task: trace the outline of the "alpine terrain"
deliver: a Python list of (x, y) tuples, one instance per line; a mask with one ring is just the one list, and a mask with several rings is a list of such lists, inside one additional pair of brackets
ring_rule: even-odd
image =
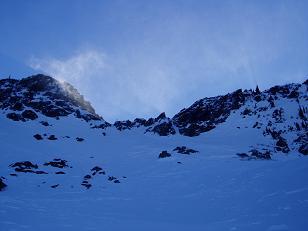
[(117, 121), (112, 124), (104, 120), (74, 87), (68, 83), (58, 81), (51, 77), (41, 74), (19, 79), (0, 79), (0, 230), (42, 230), (46, 231), (63, 230), (211, 230), (249, 231), (306, 230), (308, 226), (308, 94), (308, 81), (273, 87), (267, 90), (238, 90), (225, 95), (201, 99), (170, 118), (163, 113), (153, 118), (137, 118), (132, 121)]

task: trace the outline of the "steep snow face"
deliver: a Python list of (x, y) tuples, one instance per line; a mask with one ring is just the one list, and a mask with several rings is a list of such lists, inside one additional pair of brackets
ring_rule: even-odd
[[(304, 230), (308, 224), (305, 214), (308, 214), (308, 183), (306, 178), (308, 171), (308, 159), (298, 149), (307, 143), (307, 85), (289, 85), (289, 93), (275, 89), (275, 95), (265, 92), (255, 95), (245, 96), (245, 100), (238, 109), (230, 109), (223, 121), (215, 122), (215, 128), (193, 137), (181, 135), (173, 120), (163, 114), (152, 120), (137, 119), (133, 122), (124, 121), (111, 126), (102, 120), (85, 120), (72, 113), (66, 116), (51, 117), (29, 107), (22, 109), (34, 110), (37, 118), (16, 121), (8, 118), (7, 114), (13, 112), (7, 108), (0, 110), (0, 174), (2, 186), (0, 194), (0, 230), (179, 230)], [(153, 131), (156, 126), (170, 123), (175, 132), (173, 135)], [(292, 92), (293, 86), (299, 94), (294, 98), (284, 97)], [(227, 105), (232, 105), (228, 99)]]

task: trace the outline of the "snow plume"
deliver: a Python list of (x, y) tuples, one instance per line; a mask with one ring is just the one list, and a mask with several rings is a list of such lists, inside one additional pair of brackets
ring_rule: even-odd
[(109, 56), (101, 52), (94, 50), (86, 50), (88, 51), (79, 52), (74, 55), (67, 58), (60, 59), (56, 58), (42, 58), (32, 57), (30, 61), (30, 66), (34, 69), (49, 75), (57, 79), (61, 82), (65, 81), (71, 84), (92, 103), (96, 111), (110, 121), (121, 119), (152, 116), (161, 112), (166, 111), (177, 94), (175, 81), (170, 75), (170, 71), (166, 66), (160, 65), (150, 65), (146, 62), (142, 62), (140, 57), (136, 60)]

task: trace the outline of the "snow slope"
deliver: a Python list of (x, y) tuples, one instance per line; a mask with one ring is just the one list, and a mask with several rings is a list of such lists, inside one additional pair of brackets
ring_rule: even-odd
[[(305, 230), (308, 225), (308, 183), (307, 179), (308, 167), (308, 158), (298, 152), (298, 144), (293, 141), (299, 134), (303, 135), (306, 130), (284, 130), (298, 121), (298, 103), (307, 108), (307, 102), (304, 97), (298, 102), (292, 99), (278, 98), (275, 102), (275, 107), (264, 111), (258, 109), (264, 107), (265, 101), (256, 102), (252, 99), (246, 101), (239, 109), (233, 110), (224, 122), (215, 124), (216, 128), (193, 137), (183, 136), (177, 131), (175, 135), (161, 136), (151, 132), (144, 132), (149, 128), (141, 126), (120, 131), (114, 126), (99, 128), (90, 128), (106, 121), (100, 120), (87, 121), (72, 114), (58, 118), (49, 117), (36, 110), (38, 116), (35, 120), (15, 121), (7, 118), (8, 110), (0, 110), (0, 175), (7, 186), (0, 194), (0, 230), (233, 230)], [(287, 141), (290, 151), (286, 153), (276, 150), (276, 140), (270, 135), (264, 133), (274, 110), (283, 107), (283, 122), (278, 122), (271, 126), (271, 130), (282, 130), (281, 136)], [(245, 153), (254, 148), (260, 150), (271, 150), (271, 160), (240, 158), (236, 153)], [(30, 161), (39, 167), (33, 171), (43, 171), (48, 174), (38, 174), (31, 172), (16, 172), (12, 164), (21, 161)], [(184, 146), (199, 151), (190, 155), (182, 154), (172, 150), (178, 146)], [(68, 166), (63, 168), (43, 165), (55, 159), (66, 160)], [(247, 108), (260, 113), (243, 116), (243, 111)], [(169, 151), (171, 157), (157, 158), (163, 150)], [(101, 174), (90, 171), (96, 166), (102, 167)], [(91, 178), (85, 180), (92, 186), (88, 189), (82, 183), (89, 174)], [(32, 136), (39, 133), (43, 139), (39, 141)], [(54, 135), (57, 140), (49, 140), (50, 135)], [(44, 126), (41, 121), (48, 122), (49, 126)], [(301, 89), (302, 94), (307, 93), (305, 89)], [(60, 171), (66, 174), (55, 174)], [(258, 125), (254, 127), (257, 120)]]

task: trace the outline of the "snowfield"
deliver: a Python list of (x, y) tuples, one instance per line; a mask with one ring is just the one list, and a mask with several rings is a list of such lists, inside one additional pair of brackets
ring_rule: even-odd
[(7, 231), (46, 231), (123, 230), (244, 231), (305, 231), (308, 226), (308, 137), (308, 82), (274, 87), (264, 92), (239, 90), (227, 95), (202, 99), (170, 119), (163, 113), (156, 118), (140, 119), (133, 121), (119, 121), (112, 125), (103, 120), (71, 85), (65, 83), (65, 89), (53, 78), (38, 74), (21, 80), (5, 79), (0, 82), (0, 231)]
[[(179, 135), (163, 137), (152, 134), (144, 134), (142, 128), (129, 131), (120, 131), (109, 127), (105, 137), (100, 129), (90, 129), (89, 124), (72, 116), (58, 120), (42, 116), (36, 121), (18, 122), (9, 120), (2, 114), (0, 118), (1, 129), (0, 133), (1, 151), (0, 174), (7, 179), (8, 187), (0, 195), (0, 230), (177, 230), (304, 230), (308, 225), (307, 215), (308, 211), (308, 158), (297, 153), (282, 154), (277, 152), (270, 160), (241, 160), (235, 154), (247, 151), (251, 145), (273, 142), (268, 138), (263, 136), (259, 130), (251, 128), (238, 129), (234, 126), (244, 127), (252, 122), (244, 120), (239, 126), (239, 112), (231, 115), (226, 122), (211, 131), (192, 138)], [(26, 160), (39, 165), (38, 169), (49, 174), (17, 173), (18, 176), (9, 176), (16, 171), (9, 164)], [(89, 180), (93, 187), (87, 189), (81, 185), (84, 176), (91, 173), (91, 169), (96, 166), (102, 167), (107, 174), (95, 175)], [(55, 158), (60, 158), (67, 161), (68, 167), (62, 169), (42, 165)], [(175, 147), (184, 145), (200, 152), (189, 155), (172, 152)], [(32, 137), (37, 133), (57, 136), (58, 140), (37, 140)], [(167, 150), (173, 156), (159, 160), (158, 155), (163, 150)], [(108, 176), (115, 176), (121, 183), (116, 183), (108, 180)], [(47, 121), (51, 126), (46, 127), (39, 124), (41, 120)], [(82, 142), (76, 141), (76, 137), (85, 138)], [(62, 175), (55, 174), (58, 170), (65, 171)], [(59, 184), (55, 189), (50, 187)]]

